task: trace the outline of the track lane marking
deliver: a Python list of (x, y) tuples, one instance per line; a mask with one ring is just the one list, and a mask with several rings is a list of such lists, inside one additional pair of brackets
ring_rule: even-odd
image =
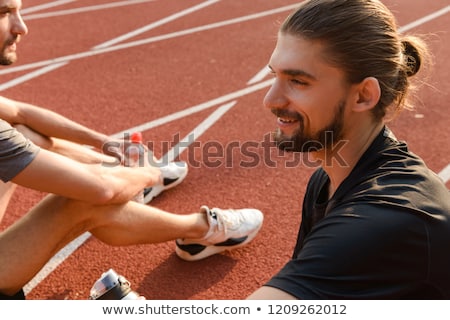
[(239, 98), (257, 91), (267, 87), (273, 83), (273, 78), (260, 83), (247, 87), (208, 101), (179, 111), (160, 118), (119, 132), (113, 135), (113, 137), (122, 137), (126, 133), (137, 131), (145, 131), (178, 119), (184, 118), (193, 114), (199, 112), (226, 102), (232, 100)]
[(135, 30), (96, 46), (92, 49), (96, 50), (111, 46), (115, 44), (123, 41), (138, 35), (165, 24), (168, 23), (204, 8), (220, 1), (221, 0), (209, 0), (199, 4), (176, 13), (175, 13), (157, 21)]
[(25, 14), (42, 10), (55, 7), (61, 5), (67, 4), (76, 1), (74, 0), (57, 0), (59, 1), (55, 1), (38, 5), (32, 7), (28, 7), (24, 9), (21, 10), (22, 15)]
[(281, 8), (265, 11), (258, 13), (231, 19), (220, 22), (210, 24), (161, 35), (156, 36), (121, 44), (95, 50), (91, 50), (46, 60), (36, 62), (14, 67), (10, 67), (6, 69), (0, 70), (0, 75), (36, 68), (48, 65), (53, 63), (66, 62), (102, 54), (148, 44), (161, 41), (209, 30), (229, 25), (247, 21), (289, 10), (297, 6), (290, 5)]
[[(57, 11), (45, 13), (25, 15), (23, 17), (25, 21), (51, 17), (67, 15), (100, 10), (104, 9), (108, 9), (116, 7), (124, 6), (143, 3), (157, 1), (155, 0), (124, 0), (126, 1), (113, 2), (105, 4), (96, 5), (90, 6), (71, 9)], [(28, 10), (26, 9), (20, 11), (25, 12)]]
[(448, 164), (443, 170), (439, 172), (438, 176), (442, 179), (445, 184), (449, 182), (450, 180), (450, 164)]

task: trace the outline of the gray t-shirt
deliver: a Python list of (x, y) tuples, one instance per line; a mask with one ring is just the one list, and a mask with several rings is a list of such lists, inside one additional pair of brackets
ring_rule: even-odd
[(7, 182), (14, 178), (18, 174), (29, 164), (30, 164), (40, 150), (38, 146), (34, 145), (31, 141), (26, 138), (6, 121), (0, 119), (0, 180)]

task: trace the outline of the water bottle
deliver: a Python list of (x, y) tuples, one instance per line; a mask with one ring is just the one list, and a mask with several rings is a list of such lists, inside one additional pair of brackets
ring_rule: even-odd
[[(144, 158), (145, 154), (144, 149), (142, 142), (142, 135), (140, 132), (136, 132), (130, 135), (131, 145), (126, 149), (125, 154), (125, 165), (131, 167), (137, 167), (144, 164), (145, 159)], [(135, 196), (134, 201), (141, 203), (144, 203), (144, 189)]]
[(136, 300), (141, 299), (139, 294), (131, 290), (130, 282), (122, 276), (117, 274), (113, 269), (109, 269), (107, 272), (103, 273), (101, 277), (95, 283), (91, 289), (90, 292), (89, 300)]

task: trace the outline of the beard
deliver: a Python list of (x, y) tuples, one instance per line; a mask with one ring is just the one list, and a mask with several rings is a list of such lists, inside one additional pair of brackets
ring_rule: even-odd
[(6, 53), (7, 48), (11, 45), (16, 41), (17, 37), (14, 38), (14, 39), (7, 41), (4, 43), (2, 49), (1, 47), (0, 56), (0, 65), (10, 65), (17, 61), (17, 56), (16, 52), (14, 52)]
[(13, 64), (17, 59), (17, 56), (15, 54), (11, 54), (7, 55), (3, 54), (0, 57), (0, 65), (5, 65), (5, 66)]
[[(345, 106), (345, 101), (340, 101), (336, 107), (337, 111), (332, 121), (326, 126), (320, 130), (314, 133), (307, 133), (303, 124), (303, 117), (297, 113), (293, 116), (300, 122), (300, 127), (290, 136), (285, 135), (279, 128), (274, 132), (273, 137), (275, 143), (278, 148), (285, 151), (296, 152), (313, 152), (332, 147), (334, 141), (340, 140), (342, 137)], [(275, 115), (280, 116), (288, 113), (281, 110), (272, 109), (272, 111)]]

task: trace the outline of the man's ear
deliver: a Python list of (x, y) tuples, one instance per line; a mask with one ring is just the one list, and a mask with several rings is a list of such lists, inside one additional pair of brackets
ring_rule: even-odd
[(356, 88), (357, 100), (352, 109), (356, 112), (361, 112), (369, 110), (375, 107), (379, 101), (381, 95), (381, 91), (379, 83), (377, 79), (373, 77), (368, 77), (358, 84)]

